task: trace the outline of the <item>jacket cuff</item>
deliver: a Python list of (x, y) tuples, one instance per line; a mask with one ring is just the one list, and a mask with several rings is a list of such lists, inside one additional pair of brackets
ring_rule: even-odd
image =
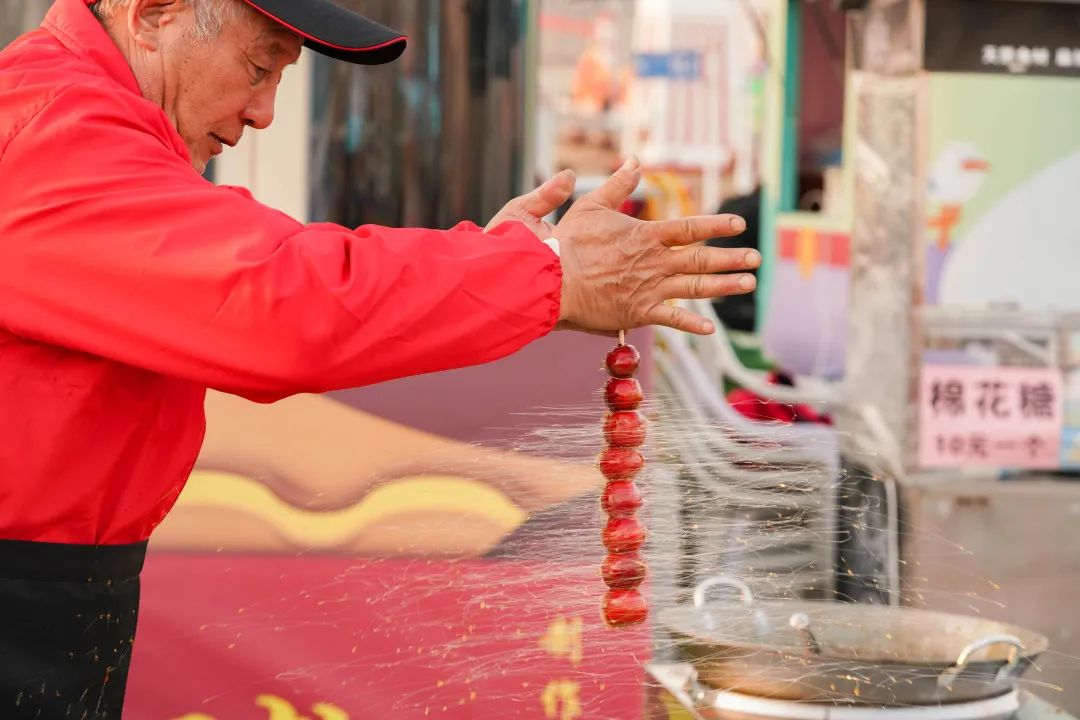
[(551, 263), (547, 266), (545, 274), (551, 278), (552, 287), (545, 296), (552, 305), (544, 335), (553, 331), (561, 318), (561, 304), (563, 281), (563, 270), (561, 262), (561, 248), (558, 239), (542, 240), (521, 221), (513, 220), (501, 223), (490, 231), (490, 235), (519, 237), (545, 246), (551, 257)]

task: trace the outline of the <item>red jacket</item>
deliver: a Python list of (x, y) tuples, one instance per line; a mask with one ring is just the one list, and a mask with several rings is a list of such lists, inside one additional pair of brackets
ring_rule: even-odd
[(0, 52), (0, 539), (116, 545), (146, 539), (174, 504), (193, 466), (204, 435), (204, 390), (209, 387), (267, 402), (297, 393), (339, 389), (496, 360), (549, 333), (558, 317), (562, 273), (556, 255), (522, 224), (511, 223), (488, 235), (472, 224), (445, 231), (364, 226), (354, 230), (331, 224), (302, 225), (235, 188), (216, 187), (193, 171), (181, 139), (161, 109), (142, 98), (123, 56), (81, 0), (57, 0), (42, 26)]

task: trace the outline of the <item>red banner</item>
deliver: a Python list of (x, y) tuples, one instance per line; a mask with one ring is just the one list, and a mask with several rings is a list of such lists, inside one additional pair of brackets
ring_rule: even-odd
[(507, 718), (600, 719), (634, 720), (643, 716), (643, 663), (648, 660), (649, 628), (610, 630), (603, 625), (598, 608), (604, 589), (595, 567), (552, 567), (549, 563), (494, 560), (445, 561), (418, 559), (371, 560), (338, 556), (271, 556), (153, 553), (144, 574), (144, 599), (125, 716), (139, 720), (340, 720)]

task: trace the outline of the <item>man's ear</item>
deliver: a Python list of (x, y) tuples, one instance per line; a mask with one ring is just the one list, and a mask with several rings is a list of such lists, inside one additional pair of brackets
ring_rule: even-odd
[(182, 0), (132, 0), (127, 7), (125, 19), (130, 35), (140, 47), (148, 51), (156, 51), (159, 45), (162, 31), (171, 24), (176, 22), (181, 13), (192, 11), (189, 3)]

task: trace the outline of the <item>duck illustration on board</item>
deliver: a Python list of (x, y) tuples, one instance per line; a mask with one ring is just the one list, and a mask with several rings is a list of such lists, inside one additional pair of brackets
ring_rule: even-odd
[(1080, 296), (1076, 291), (1075, 269), (1080, 261), (1080, 226), (1075, 222), (1076, 190), (1080, 185), (1080, 151), (1074, 149), (1061, 154), (1050, 163), (1017, 180), (1015, 187), (998, 199), (968, 227), (953, 251), (940, 279), (940, 302), (952, 305), (1012, 304), (1030, 311), (1071, 311), (1080, 309)]
[(928, 218), (928, 228), (931, 234), (927, 243), (927, 263), (925, 293), (925, 302), (929, 305), (939, 304), (941, 297), (941, 281), (955, 243), (955, 232), (962, 218), (964, 206), (975, 198), (982, 186), (990, 166), (972, 143), (959, 141), (948, 144), (939, 155), (929, 178), (927, 192), (928, 205), (937, 210)]

